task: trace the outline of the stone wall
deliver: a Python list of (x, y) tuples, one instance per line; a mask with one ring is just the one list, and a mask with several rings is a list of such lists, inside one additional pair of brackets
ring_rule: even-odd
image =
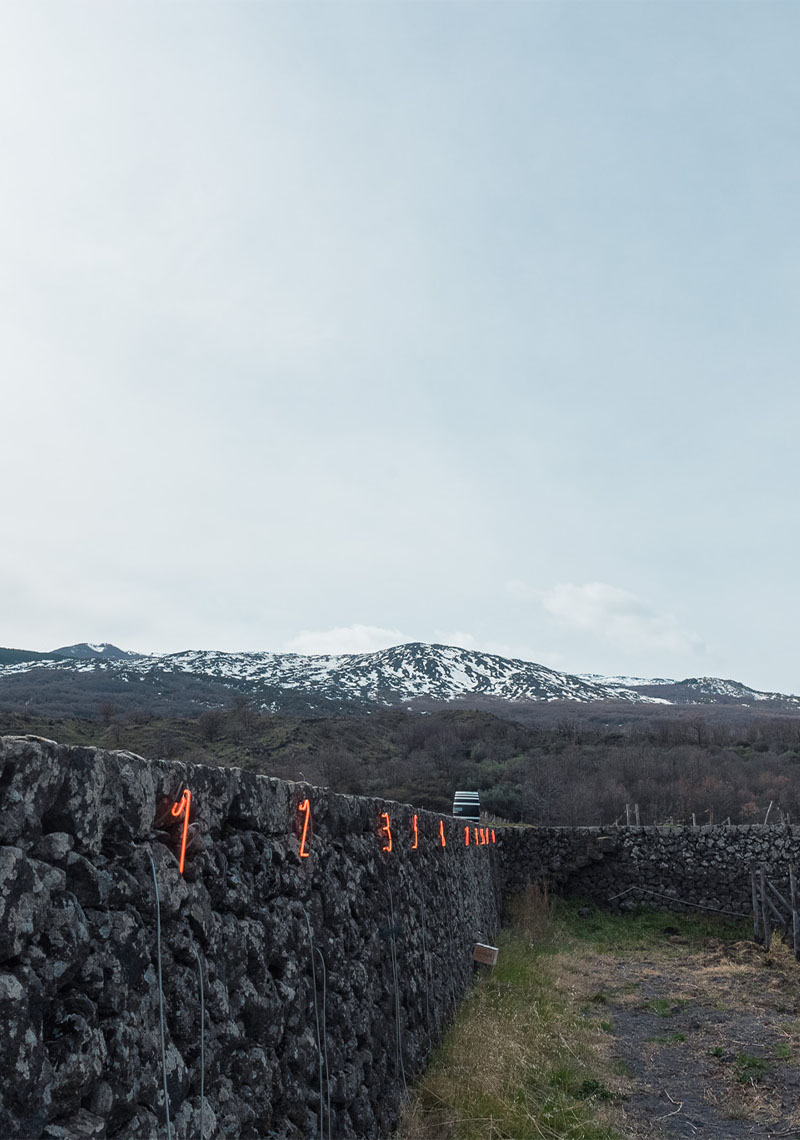
[[(496, 936), (501, 886), (497, 847), (464, 845), (463, 827), (445, 818), (446, 848), (439, 843), (439, 816), (418, 812), (418, 849), (412, 850), (413, 807), (342, 795), (239, 771), (145, 760), (129, 753), (62, 746), (35, 738), (1, 738), (0, 754), (0, 1137), (124, 1137), (128, 1140), (166, 1137), (164, 1079), (174, 1139), (200, 1136), (209, 1137), (387, 1137), (395, 1125), (405, 1082), (422, 1069), (473, 974), (472, 945)], [(184, 823), (169, 812), (187, 786), (193, 798), (184, 874), (177, 865)], [(313, 811), (307, 859), (300, 858), (298, 803), (308, 796)], [(389, 814), (394, 850), (379, 832), (382, 811)], [(160, 899), (160, 986), (154, 870)], [(162, 1065), (160, 992), (166, 1031)], [(203, 976), (205, 1017), (201, 1019), (199, 981)]]
[(752, 914), (750, 869), (764, 864), (772, 878), (786, 882), (790, 862), (800, 869), (800, 827), (746, 825), (738, 826), (596, 828), (507, 828), (498, 833), (506, 891), (514, 892), (533, 880), (546, 881), (556, 893), (575, 893), (600, 906), (623, 910), (643, 903), (674, 910), (711, 909), (746, 915)]

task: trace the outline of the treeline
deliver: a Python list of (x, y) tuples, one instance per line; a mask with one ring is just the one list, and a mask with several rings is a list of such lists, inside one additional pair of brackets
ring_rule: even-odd
[(63, 741), (129, 749), (144, 755), (216, 764), (233, 764), (271, 775), (325, 785), (342, 792), (381, 796), (447, 812), (455, 789), (479, 788), (485, 809), (502, 818), (541, 824), (571, 825), (625, 822), (625, 804), (638, 804), (642, 823), (707, 821), (761, 822), (772, 802), (772, 822), (788, 815), (800, 824), (800, 716), (736, 718), (727, 724), (716, 709), (714, 721), (694, 713), (653, 716), (614, 726), (571, 716), (522, 724), (484, 712), (441, 710), (424, 715), (389, 709), (366, 716), (317, 719), (262, 714), (240, 697), (232, 706), (207, 710), (196, 718), (123, 717), (106, 701), (93, 719), (44, 720), (17, 714), (0, 716), (0, 732), (31, 732)]

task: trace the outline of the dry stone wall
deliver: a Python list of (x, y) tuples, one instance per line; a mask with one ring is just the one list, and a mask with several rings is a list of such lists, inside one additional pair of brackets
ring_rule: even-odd
[[(750, 912), (750, 869), (763, 863), (776, 880), (800, 860), (800, 827), (497, 828), (497, 845), (467, 846), (458, 822), (386, 801), (346, 796), (241, 771), (145, 760), (129, 753), (63, 746), (36, 738), (5, 737), (0, 746), (0, 1137), (54, 1140), (81, 1138), (240, 1138), (387, 1137), (394, 1128), (406, 1083), (422, 1070), (473, 975), (472, 944), (495, 940), (502, 899), (534, 880), (618, 910), (644, 902), (683, 910), (697, 906), (744, 914)], [(170, 812), (188, 786), (193, 796), (184, 872), (178, 868), (184, 821)], [(312, 805), (307, 858), (302, 858), (302, 800)]]
[[(464, 845), (463, 830), (453, 819), (444, 821), (446, 847), (439, 842), (439, 816), (417, 812), (419, 846), (412, 850), (413, 807), (342, 795), (240, 771), (146, 760), (129, 753), (63, 746), (36, 738), (0, 738), (0, 1136), (23, 1138), (121, 1137), (144, 1140), (168, 1136), (165, 1109), (170, 1109), (170, 1137), (255, 1137), (387, 1137), (395, 1125), (405, 1082), (422, 1069), (473, 974), (472, 945), (496, 936), (501, 888), (498, 847)], [(184, 874), (178, 870), (183, 823), (169, 812), (187, 786), (193, 795)], [(307, 859), (300, 858), (298, 803), (308, 796), (313, 811)], [(379, 832), (382, 811), (389, 814), (394, 850)], [(165, 1030), (163, 1056), (160, 1013), (162, 992)]]
[(532, 881), (547, 881), (554, 892), (577, 894), (600, 906), (624, 911), (642, 903), (674, 910), (710, 909), (748, 915), (752, 912), (750, 870), (764, 864), (771, 878), (786, 881), (791, 862), (800, 869), (800, 827), (745, 825), (740, 826), (594, 828), (508, 828), (498, 833), (506, 890), (514, 892)]

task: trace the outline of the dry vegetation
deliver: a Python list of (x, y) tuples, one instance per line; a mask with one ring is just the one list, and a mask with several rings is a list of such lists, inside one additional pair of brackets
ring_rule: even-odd
[(626, 803), (639, 805), (642, 823), (696, 822), (760, 822), (773, 801), (772, 823), (781, 820), (781, 811), (800, 821), (800, 716), (754, 715), (740, 709), (721, 711), (674, 710), (656, 713), (632, 709), (619, 712), (589, 707), (558, 716), (551, 707), (526, 712), (525, 724), (485, 712), (441, 710), (422, 715), (400, 710), (379, 710), (368, 716), (308, 718), (265, 714), (237, 696), (229, 707), (208, 709), (194, 719), (121, 714), (109, 700), (99, 705), (96, 719), (49, 719), (18, 713), (0, 714), (0, 733), (35, 733), (65, 742), (129, 749), (143, 755), (238, 766), (289, 779), (304, 779), (342, 792), (381, 796), (449, 812), (454, 788), (479, 788), (484, 809), (504, 819), (539, 824), (574, 825), (609, 824), (624, 816)]
[(480, 980), (411, 1101), (396, 1140), (466, 1140), (474, 1138), (595, 1140), (694, 1137), (734, 1140), (746, 1137), (800, 1137), (800, 965), (779, 941), (768, 955), (746, 939), (746, 926), (648, 911), (620, 918), (594, 912), (583, 918), (575, 906), (548, 907), (541, 896), (529, 891), (504, 936), (496, 972)]

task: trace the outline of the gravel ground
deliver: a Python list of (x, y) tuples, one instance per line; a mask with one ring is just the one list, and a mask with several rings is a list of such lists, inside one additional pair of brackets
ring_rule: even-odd
[(666, 926), (663, 947), (646, 955), (589, 953), (567, 967), (562, 982), (604, 1032), (607, 1055), (619, 1074), (622, 1097), (615, 1104), (616, 1126), (627, 1139), (662, 1138), (669, 1140), (737, 1140), (754, 1137), (800, 1139), (800, 965), (780, 942), (767, 955), (753, 943), (708, 941), (700, 948), (688, 946)]

